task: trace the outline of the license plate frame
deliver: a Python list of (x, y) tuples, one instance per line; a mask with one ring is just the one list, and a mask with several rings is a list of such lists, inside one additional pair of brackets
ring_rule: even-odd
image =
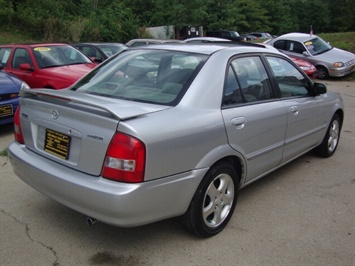
[(4, 117), (11, 116), (14, 114), (14, 110), (12, 109), (14, 109), (12, 104), (6, 104), (4, 105), (0, 105), (0, 117)]
[(45, 135), (44, 146), (44, 150), (48, 153), (65, 160), (68, 160), (70, 152), (71, 136), (67, 135), (51, 129), (46, 129)]

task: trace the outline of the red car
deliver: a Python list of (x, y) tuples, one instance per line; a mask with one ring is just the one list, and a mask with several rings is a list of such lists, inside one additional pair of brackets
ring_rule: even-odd
[(299, 58), (289, 56), (310, 78), (317, 78), (318, 74), (317, 70), (315, 66), (309, 62)]
[(92, 62), (91, 60), (79, 51), (67, 44), (57, 43), (48, 43), (44, 44), (16, 44), (0, 45), (0, 67), (3, 71), (14, 75), (26, 82), (31, 88), (42, 88), (61, 89), (69, 87), (71, 85), (84, 75), (94, 68), (97, 64)]

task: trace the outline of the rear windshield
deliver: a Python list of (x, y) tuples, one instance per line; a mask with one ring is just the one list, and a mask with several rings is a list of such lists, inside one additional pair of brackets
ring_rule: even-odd
[(113, 98), (173, 106), (177, 104), (200, 69), (207, 59), (206, 55), (173, 51), (138, 49), (131, 49), (123, 52), (103, 63), (73, 86), (71, 90)]

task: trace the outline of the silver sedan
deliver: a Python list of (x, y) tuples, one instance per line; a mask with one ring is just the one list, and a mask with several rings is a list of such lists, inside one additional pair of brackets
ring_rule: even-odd
[(169, 44), (130, 48), (108, 59), (68, 89), (57, 91), (42, 89), (22, 91), (21, 103), (15, 114), (15, 140), (7, 149), (15, 174), (33, 188), (61, 203), (88, 216), (89, 225), (97, 221), (124, 227), (133, 227), (172, 217), (182, 216), (183, 223), (189, 231), (203, 237), (213, 236), (221, 231), (232, 217), (240, 189), (311, 150), (324, 157), (332, 156), (337, 148), (344, 115), (343, 102), (338, 94), (327, 92), (324, 84), (312, 82), (287, 56), (260, 45), (196, 44)]
[(271, 45), (288, 55), (308, 61), (314, 65), (315, 65), (318, 71), (318, 78), (323, 79), (330, 77), (341, 77), (349, 74), (355, 71), (355, 56), (353, 53), (333, 47), (318, 36), (309, 34), (299, 33), (289, 33), (265, 42)]

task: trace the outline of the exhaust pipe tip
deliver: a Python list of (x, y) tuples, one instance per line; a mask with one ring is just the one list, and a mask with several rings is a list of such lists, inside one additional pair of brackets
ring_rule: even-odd
[(86, 218), (86, 223), (88, 226), (92, 226), (97, 223), (97, 220), (93, 218), (89, 217)]

